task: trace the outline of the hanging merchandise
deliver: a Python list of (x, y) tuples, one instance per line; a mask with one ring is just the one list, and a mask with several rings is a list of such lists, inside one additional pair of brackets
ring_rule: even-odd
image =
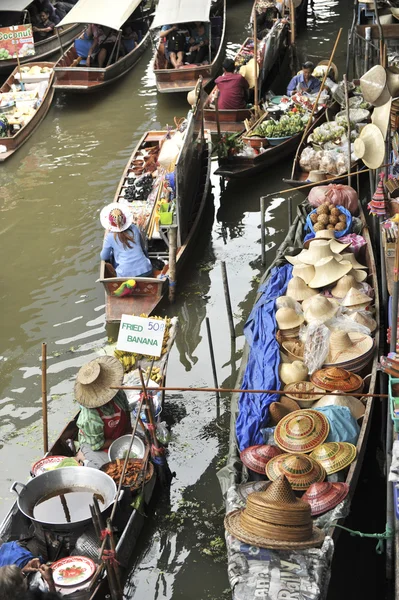
[(384, 185), (384, 173), (380, 173), (380, 179), (377, 186), (376, 190), (373, 196), (371, 201), (369, 202), (368, 207), (370, 214), (374, 216), (381, 216), (385, 218), (388, 216), (387, 200)]

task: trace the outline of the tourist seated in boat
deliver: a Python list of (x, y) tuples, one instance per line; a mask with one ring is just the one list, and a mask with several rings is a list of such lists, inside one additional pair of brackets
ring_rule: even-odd
[(100, 216), (102, 225), (108, 231), (105, 237), (102, 250), (100, 255), (101, 259), (111, 263), (115, 270), (117, 277), (151, 277), (153, 272), (152, 265), (145, 247), (144, 241), (138, 228), (133, 222), (133, 217), (129, 207), (122, 204), (112, 204), (103, 208)]
[(187, 62), (191, 64), (201, 64), (205, 63), (208, 64), (209, 52), (209, 34), (204, 23), (196, 21), (194, 26), (191, 30), (191, 36), (189, 40), (189, 52), (186, 57)]
[(55, 25), (49, 18), (49, 12), (46, 10), (42, 10), (39, 15), (41, 23), (41, 25), (37, 26), (35, 25), (32, 27), (34, 34), (35, 39), (40, 40), (44, 39), (53, 35), (54, 33)]
[(35, 0), (35, 4), (37, 8), (39, 15), (43, 11), (47, 12), (49, 16), (49, 20), (56, 25), (60, 22), (61, 18), (57, 11), (55, 7), (50, 0)]
[(319, 79), (312, 75), (314, 68), (314, 64), (309, 61), (302, 64), (302, 71), (297, 75), (293, 77), (288, 85), (287, 90), (287, 95), (290, 96), (297, 92), (306, 92), (310, 94), (318, 93), (320, 89), (321, 85), (321, 81)]
[(139, 39), (137, 32), (133, 30), (132, 26), (130, 24), (126, 24), (122, 26), (122, 40), (124, 49), (128, 53), (130, 52), (137, 46)]
[(77, 421), (80, 448), (77, 458), (88, 462), (88, 467), (100, 468), (109, 461), (108, 456), (108, 449), (114, 440), (132, 432), (130, 413), (128, 401), (125, 392), (121, 390), (116, 391), (109, 388), (113, 386), (121, 386), (123, 381), (123, 366), (118, 359), (108, 356), (101, 356), (84, 365), (78, 372), (74, 390), (75, 397), (81, 408)]
[(172, 65), (175, 68), (182, 68), (184, 61), (186, 46), (186, 30), (182, 29), (177, 23), (172, 25), (164, 25), (161, 30), (161, 36), (166, 38), (165, 51), (166, 49), (165, 55), (167, 59)]
[(240, 74), (234, 72), (235, 68), (235, 62), (231, 59), (225, 59), (223, 66), (223, 75), (218, 77), (215, 81), (218, 89), (219, 95), (218, 105), (219, 109), (229, 109), (234, 110), (246, 108), (249, 85), (246, 79)]
[[(30, 587), (33, 589), (37, 588), (46, 591), (56, 591), (51, 568), (43, 563), (42, 559), (38, 557), (34, 557), (27, 547), (27, 542), (13, 541), (4, 543), (0, 546), (0, 599), (7, 598), (14, 598), (19, 597), (16, 593), (17, 591), (24, 592)], [(41, 577), (32, 579), (30, 578), (36, 573), (40, 573)], [(7, 592), (13, 592), (8, 595)]]
[[(102, 68), (106, 65), (115, 45), (117, 38), (117, 31), (94, 24), (90, 24), (85, 33), (85, 38), (92, 42), (90, 47), (88, 50), (86, 60), (86, 67), (94, 66)], [(113, 61), (117, 59), (114, 51)]]

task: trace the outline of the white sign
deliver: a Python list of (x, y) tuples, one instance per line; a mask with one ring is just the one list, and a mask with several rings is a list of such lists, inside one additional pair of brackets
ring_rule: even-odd
[(123, 351), (132, 352), (145, 355), (161, 357), (162, 346), (166, 324), (164, 320), (160, 320), (129, 315), (122, 315), (117, 343), (117, 349)]

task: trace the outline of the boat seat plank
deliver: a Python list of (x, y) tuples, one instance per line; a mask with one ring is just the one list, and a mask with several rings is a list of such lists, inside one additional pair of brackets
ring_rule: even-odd
[(106, 318), (107, 322), (119, 322), (123, 314), (135, 315), (138, 316), (143, 313), (150, 315), (159, 302), (159, 296), (155, 294), (154, 295), (140, 296), (135, 296), (118, 298), (114, 296), (106, 295)]

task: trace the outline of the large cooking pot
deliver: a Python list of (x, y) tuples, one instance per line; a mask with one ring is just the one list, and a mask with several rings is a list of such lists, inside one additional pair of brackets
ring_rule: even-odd
[[(46, 472), (32, 479), (26, 485), (15, 481), (10, 489), (18, 495), (17, 503), (20, 510), (25, 516), (47, 528), (55, 528), (61, 531), (70, 531), (92, 521), (89, 509), (88, 517), (80, 520), (71, 520), (71, 522), (63, 522), (51, 521), (51, 513), (45, 521), (33, 517), (34, 509), (39, 502), (52, 497), (74, 491), (87, 492), (101, 496), (104, 501), (103, 505), (99, 505), (104, 513), (115, 500), (117, 488), (115, 483), (110, 476), (99, 470), (91, 467), (78, 467), (66, 467)], [(17, 491), (16, 486), (21, 486), (21, 492)]]

